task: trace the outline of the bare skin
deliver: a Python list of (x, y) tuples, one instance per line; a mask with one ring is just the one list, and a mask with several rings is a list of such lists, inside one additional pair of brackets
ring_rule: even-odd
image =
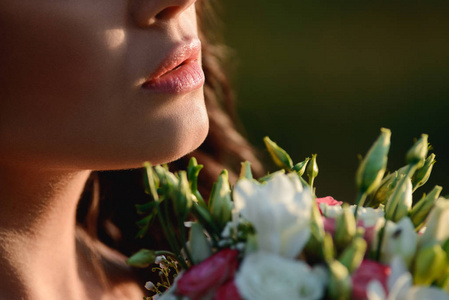
[(142, 299), (143, 289), (124, 274), (110, 274), (112, 286), (105, 290), (86, 257), (78, 250), (75, 237), (77, 204), (91, 170), (131, 168), (140, 167), (146, 159), (156, 164), (171, 161), (195, 149), (206, 138), (208, 123), (202, 88), (183, 94), (154, 94), (143, 91), (138, 83), (154, 71), (172, 49), (174, 44), (197, 38), (195, 0), (80, 0), (76, 1), (56, 0), (3, 0), (0, 4), (0, 35), (5, 37), (0, 46), (0, 176), (0, 299), (65, 300), (106, 299)]

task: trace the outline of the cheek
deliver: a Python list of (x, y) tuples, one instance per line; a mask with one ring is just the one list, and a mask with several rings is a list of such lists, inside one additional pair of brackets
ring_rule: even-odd
[[(92, 7), (93, 3), (105, 3), (105, 1), (90, 1), (82, 0), (70, 2), (49, 0), (33, 1), (26, 0), (22, 1), (2, 0), (0, 7), (0, 35), (3, 39), (0, 43), (0, 114), (0, 139), (20, 143), (34, 139), (38, 142), (46, 137), (50, 137), (57, 131), (66, 131), (66, 125), (76, 121), (83, 111), (89, 111), (93, 102), (106, 93), (112, 93), (111, 87), (121, 87), (120, 78), (123, 52), (124, 34), (116, 29), (122, 26), (116, 23), (122, 19), (123, 8), (117, 5), (118, 1), (114, 1), (103, 9)], [(109, 24), (110, 20), (114, 20), (115, 24)]]
[(1, 12), (0, 31), (2, 38), (2, 42), (0, 46), (0, 84), (2, 88), (2, 96), (7, 99), (14, 99), (19, 109), (25, 106), (30, 111), (38, 112), (44, 107), (50, 113), (59, 113), (73, 106), (74, 102), (98, 93), (98, 87), (105, 87), (104, 82), (116, 83), (110, 74), (119, 74), (117, 62), (121, 54), (119, 42), (121, 32), (115, 32), (111, 24), (106, 24), (108, 9), (105, 16), (96, 16), (89, 12), (89, 7), (84, 8), (84, 13), (76, 4), (51, 1), (39, 1), (35, 4), (26, 1), (20, 5), (1, 5)]

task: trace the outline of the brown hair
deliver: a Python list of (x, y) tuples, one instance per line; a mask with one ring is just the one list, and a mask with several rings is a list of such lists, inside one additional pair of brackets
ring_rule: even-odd
[[(217, 32), (219, 25), (210, 1), (203, 0), (197, 2), (197, 9), (200, 38), (202, 42), (203, 67), (206, 77), (204, 89), (206, 105), (210, 122), (210, 129), (206, 140), (197, 150), (170, 164), (170, 170), (185, 169), (191, 156), (196, 157), (199, 163), (206, 166), (200, 173), (199, 188), (206, 200), (213, 183), (223, 169), (228, 169), (230, 176), (230, 182), (235, 181), (242, 161), (249, 160), (252, 164), (253, 173), (260, 177), (263, 171), (252, 147), (236, 129), (236, 119), (234, 107), (234, 95), (230, 87), (228, 72), (224, 67), (226, 60), (227, 49), (222, 45), (221, 39)], [(79, 243), (84, 250), (90, 253), (94, 265), (104, 282), (107, 283), (105, 272), (106, 268), (110, 269), (111, 264), (120, 269), (122, 263), (109, 260), (101, 250), (104, 244), (128, 256), (143, 247), (157, 249), (168, 248), (156, 224), (145, 239), (135, 239), (138, 228), (134, 223), (139, 219), (134, 206), (148, 201), (148, 196), (143, 191), (142, 180), (143, 176), (142, 169), (134, 170), (99, 172), (94, 172), (88, 181), (83, 195), (78, 207), (78, 220), (79, 226), (78, 239)], [(148, 280), (151, 275), (147, 273), (140, 276), (143, 281)]]

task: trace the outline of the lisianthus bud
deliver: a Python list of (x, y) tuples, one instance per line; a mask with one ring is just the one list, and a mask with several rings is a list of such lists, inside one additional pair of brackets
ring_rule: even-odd
[(193, 222), (191, 227), (189, 237), (189, 244), (192, 261), (193, 264), (197, 264), (203, 261), (212, 255), (211, 246), (204, 233), (203, 227), (199, 223)]
[(307, 170), (306, 168), (307, 175), (309, 178), (309, 182), (310, 186), (314, 187), (313, 186), (314, 179), (318, 176), (319, 171), (316, 159), (317, 155), (315, 154), (313, 154), (311, 159), (307, 165)]
[(394, 187), (394, 182), (395, 182), (398, 175), (398, 173), (394, 172), (383, 178), (378, 188), (371, 194), (369, 203), (367, 203), (367, 206), (373, 207), (377, 207), (381, 204), (385, 203), (389, 195)]
[(253, 177), (251, 170), (251, 166), (250, 162), (246, 161), (241, 164), (240, 178), (245, 178), (252, 181)]
[(310, 225), (310, 230), (311, 234), (305, 248), (306, 256), (319, 259), (323, 259), (323, 241), (325, 232), (324, 231), (324, 227), (322, 217), (318, 207), (318, 203), (314, 202), (312, 205), (312, 211)]
[(185, 171), (181, 171), (179, 174), (178, 187), (175, 198), (174, 203), (174, 207), (177, 214), (183, 220), (185, 219), (192, 205), (192, 197), (190, 188), (186, 173)]
[(156, 255), (155, 251), (146, 249), (142, 249), (130, 257), (127, 261), (127, 264), (134, 267), (145, 268), (149, 266), (155, 262)]
[(330, 279), (329, 286), (328, 290), (330, 298), (335, 299), (350, 299), (351, 294), (352, 286), (351, 278), (347, 268), (343, 264), (338, 261), (334, 260), (329, 265), (330, 275), (331, 273)]
[(336, 225), (335, 242), (338, 248), (340, 249), (344, 248), (351, 242), (354, 237), (356, 233), (356, 223), (355, 219), (354, 214), (350, 208), (346, 206), (343, 211), (336, 219)]
[(273, 160), (276, 164), (278, 166), (289, 171), (291, 171), (293, 167), (293, 163), (292, 160), (286, 151), (280, 147), (268, 137), (265, 137), (264, 140), (266, 147), (270, 154)]
[(432, 245), (436, 243), (441, 244), (449, 238), (449, 200), (440, 197), (436, 202), (428, 217), (428, 221), (426, 226), (426, 230), (419, 241), (419, 245), (422, 247)]
[(386, 219), (395, 221), (398, 221), (408, 214), (411, 208), (412, 204), (412, 185), (410, 177), (405, 177), (407, 178), (400, 179), (400, 183), (396, 186), (396, 190), (392, 193), (388, 200), (386, 204)]
[(191, 189), (192, 193), (195, 197), (196, 201), (198, 201), (198, 203), (204, 207), (206, 207), (205, 201), (201, 195), (198, 190), (198, 176), (200, 171), (203, 167), (203, 165), (198, 165), (197, 161), (195, 157), (192, 157), (189, 162), (187, 170), (187, 175), (188, 179)]
[(348, 270), (351, 273), (358, 268), (364, 257), (366, 250), (367, 246), (367, 242), (361, 237), (356, 237), (352, 242), (343, 252), (338, 259)]
[(302, 176), (305, 172), (307, 165), (310, 160), (311, 159), (307, 157), (305, 160), (297, 164), (293, 167), (293, 170), (300, 176)]
[(219, 176), (217, 182), (214, 184), (209, 202), (210, 209), (212, 217), (215, 222), (220, 229), (223, 229), (228, 221), (230, 221), (232, 217), (232, 211), (233, 205), (231, 199), (231, 192), (229, 183), (228, 178), (228, 174), (225, 169)]
[(433, 281), (441, 278), (444, 274), (448, 266), (446, 259), (446, 254), (439, 244), (435, 244), (435, 245), (422, 248), (418, 253), (415, 262), (414, 282), (418, 285), (430, 285)]
[(407, 153), (406, 156), (406, 160), (407, 164), (418, 165), (416, 166), (421, 167), (420, 164), (422, 164), (426, 158), (428, 150), (428, 135), (426, 134), (422, 134), (421, 137), (412, 147)]
[(387, 163), (387, 157), (390, 146), (390, 142), (391, 132), (389, 129), (383, 128), (381, 130), (381, 134), (376, 141), (372, 146), (365, 157), (362, 161), (358, 169), (356, 177), (356, 183), (358, 188), (361, 193), (370, 193), (376, 189), (380, 183), (385, 172)]
[(425, 184), (428, 180), (432, 171), (434, 165), (436, 161), (435, 158), (435, 154), (430, 154), (432, 155), (428, 156), (424, 163), (424, 166), (418, 169), (415, 173), (412, 178), (413, 189), (414, 191), (418, 188)]
[(413, 223), (418, 230), (421, 228), (424, 222), (428, 216), (435, 203), (439, 196), (443, 188), (439, 186), (435, 186), (433, 190), (429, 194), (425, 196), (414, 205), (410, 214), (410, 217)]

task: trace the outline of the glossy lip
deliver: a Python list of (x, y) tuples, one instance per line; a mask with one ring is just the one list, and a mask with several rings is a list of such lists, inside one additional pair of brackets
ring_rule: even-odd
[(147, 90), (160, 93), (186, 93), (202, 87), (204, 85), (205, 77), (199, 59), (200, 59), (201, 45), (200, 41), (196, 39), (184, 44), (178, 45), (167, 57), (160, 65), (145, 81), (141, 87)]

